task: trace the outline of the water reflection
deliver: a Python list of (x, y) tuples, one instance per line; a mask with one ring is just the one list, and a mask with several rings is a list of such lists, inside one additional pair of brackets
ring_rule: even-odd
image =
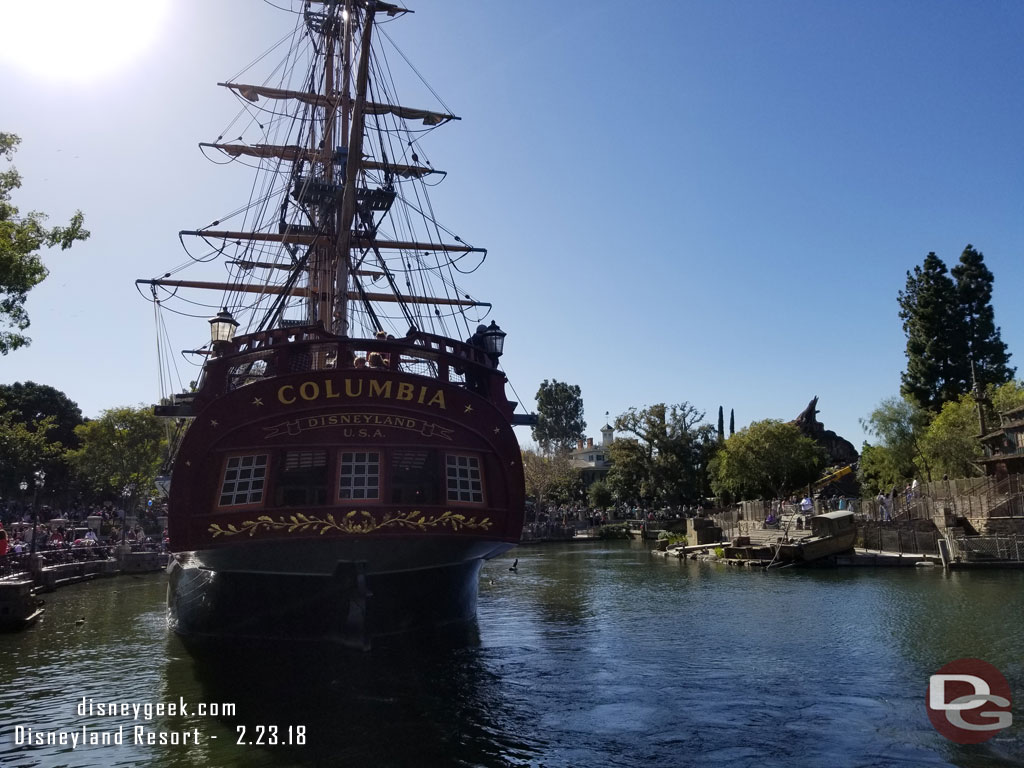
[[(237, 716), (220, 718), (223, 734), (203, 758), (212, 765), (466, 765), (493, 766), (528, 763), (533, 752), (516, 734), (528, 731), (528, 718), (519, 712), (515, 701), (502, 694), (502, 679), (483, 665), (479, 652), (476, 625), (427, 642), (400, 641), (380, 644), (368, 655), (317, 643), (192, 649), (191, 654), (180, 654), (180, 640), (170, 639), (163, 697), (170, 701), (182, 696), (209, 702), (237, 702)], [(264, 726), (276, 725), (278, 745), (249, 745), (237, 743), (270, 736)], [(286, 744), (300, 739), (305, 744)]]
[[(1018, 696), (1024, 695), (1024, 629), (1017, 619), (1024, 608), (1024, 573), (944, 573), (937, 569), (787, 571), (770, 574), (697, 562), (656, 559), (640, 544), (571, 544), (518, 549), (519, 571), (509, 572), (512, 557), (487, 564), (482, 576), (479, 625), (460, 635), (380, 645), (369, 655), (313, 644), (230, 646), (192, 654), (165, 628), (164, 577), (125, 578), (67, 588), (51, 595), (43, 623), (27, 632), (0, 637), (0, 706), (5, 715), (0, 764), (23, 766), (305, 766), (312, 765), (433, 766), (579, 765), (668, 766), (696, 763), (738, 766), (954, 765), (967, 767), (1024, 765), (1020, 724), (985, 744), (960, 748), (933, 731), (923, 711), (927, 676), (955, 657), (978, 656), (1002, 669)], [(100, 701), (189, 702), (188, 714), (156, 716), (140, 725), (161, 732), (200, 731), (200, 743), (171, 746), (136, 744), (104, 748), (16, 747), (9, 731), (17, 723), (43, 728), (139, 726), (135, 717), (81, 717), (74, 709), (83, 696)], [(238, 744), (240, 726), (248, 741), (275, 724), (279, 745)], [(236, 705), (236, 712), (204, 717), (194, 710), (199, 702)], [(305, 726), (306, 745), (288, 744), (288, 727)]]

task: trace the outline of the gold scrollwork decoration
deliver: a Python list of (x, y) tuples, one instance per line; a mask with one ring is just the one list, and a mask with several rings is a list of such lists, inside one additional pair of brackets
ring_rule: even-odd
[(490, 517), (478, 518), (448, 511), (436, 516), (427, 516), (418, 510), (406, 513), (398, 512), (394, 514), (387, 512), (379, 519), (367, 510), (352, 510), (339, 519), (328, 513), (324, 518), (300, 513), (274, 519), (267, 515), (262, 515), (253, 520), (246, 520), (239, 525), (229, 524), (225, 527), (215, 523), (210, 525), (208, 530), (214, 537), (247, 534), (251, 537), (259, 530), (280, 531), (289, 533), (310, 531), (322, 534), (334, 530), (351, 534), (366, 534), (386, 528), (400, 528), (422, 531), (448, 527), (453, 531), (466, 530), (488, 530), (491, 526)]

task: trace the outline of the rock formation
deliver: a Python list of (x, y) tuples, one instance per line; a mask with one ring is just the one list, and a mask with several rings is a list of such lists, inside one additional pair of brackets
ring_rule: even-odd
[(800, 430), (802, 434), (812, 439), (826, 450), (830, 466), (849, 464), (858, 461), (859, 455), (852, 444), (831, 430), (826, 430), (823, 424), (816, 419), (818, 396), (815, 396), (804, 410), (792, 423)]

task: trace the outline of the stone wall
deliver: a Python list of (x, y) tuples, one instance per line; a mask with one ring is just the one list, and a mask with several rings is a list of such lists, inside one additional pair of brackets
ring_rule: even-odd
[(978, 534), (985, 535), (1002, 534), (1000, 535), (1024, 534), (1024, 517), (975, 517), (965, 519)]

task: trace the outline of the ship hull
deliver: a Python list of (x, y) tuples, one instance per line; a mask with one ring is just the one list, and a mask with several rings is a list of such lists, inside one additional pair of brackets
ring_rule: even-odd
[(170, 568), (169, 617), (173, 630), (189, 638), (247, 637), (333, 639), (350, 646), (367, 647), (374, 638), (473, 620), (481, 563), (513, 547), (521, 538), (524, 504), (522, 462), (507, 403), (498, 404), (502, 377), (492, 387), (454, 383), (447, 377), (468, 358), (456, 355), (448, 366), (439, 347), (457, 342), (392, 343), (388, 359), (411, 367), (416, 355), (429, 356), (438, 376), (415, 375), (404, 369), (325, 369), (270, 376), (233, 388), (225, 384), (237, 369), (250, 370), (252, 354), (274, 371), (288, 367), (288, 361), (327, 356), (343, 361), (369, 342), (319, 336), (313, 353), (305, 342), (261, 338), (266, 344), (254, 351), (207, 362), (207, 386), (197, 394), (194, 417), (178, 450), (168, 498), (170, 546), (178, 554)]
[[(232, 570), (216, 552), (198, 552), (176, 557), (169, 566), (168, 613), (170, 628), (188, 641), (199, 643), (223, 640), (326, 640), (357, 649), (368, 649), (376, 639), (403, 634), (425, 635), (452, 625), (467, 624), (475, 620), (480, 569), (485, 559), (507, 551), (512, 545), (500, 542), (475, 542), (456, 551), (449, 542), (413, 541), (382, 541), (378, 546), (391, 551), (374, 557), (371, 546), (345, 552), (333, 547), (305, 547), (289, 553), (288, 561), (321, 564), (335, 556), (332, 568), (268, 570), (273, 562), (257, 546), (247, 559), (234, 553)], [(364, 557), (368, 559), (338, 559), (337, 554)]]

